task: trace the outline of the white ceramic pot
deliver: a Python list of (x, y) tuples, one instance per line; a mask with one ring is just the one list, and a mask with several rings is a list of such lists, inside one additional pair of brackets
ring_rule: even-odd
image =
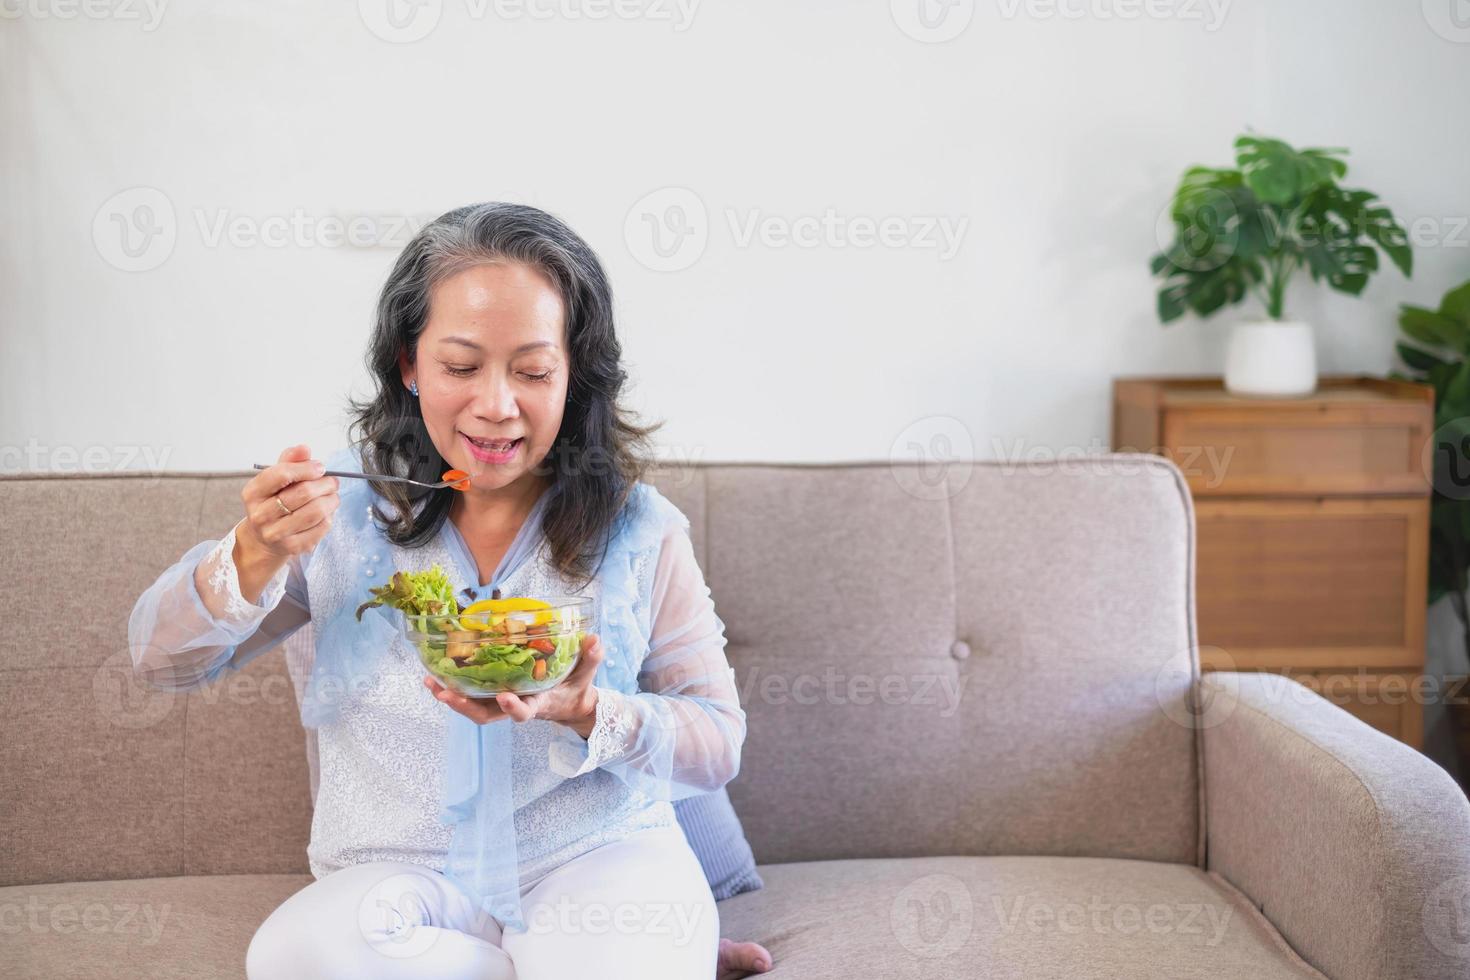
[(1316, 389), (1317, 375), (1312, 325), (1303, 322), (1267, 320), (1241, 323), (1234, 326), (1229, 339), (1224, 376), (1225, 389), (1235, 395), (1286, 397), (1311, 395)]

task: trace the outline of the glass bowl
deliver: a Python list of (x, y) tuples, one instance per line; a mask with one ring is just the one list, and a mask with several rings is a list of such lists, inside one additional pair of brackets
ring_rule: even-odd
[(433, 616), (404, 613), (404, 634), (419, 654), (425, 669), (444, 685), (472, 698), (491, 698), (503, 691), (529, 694), (549, 690), (564, 680), (579, 661), (582, 637), (593, 630), (592, 599), (575, 595), (540, 598), (513, 598), (479, 601), (455, 616)]

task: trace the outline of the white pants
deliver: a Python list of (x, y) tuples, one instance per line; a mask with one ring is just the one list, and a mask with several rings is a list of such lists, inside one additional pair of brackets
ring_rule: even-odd
[(290, 980), (294, 978), (423, 978), (427, 980), (567, 980), (574, 977), (714, 980), (719, 938), (718, 910), (702, 870), (678, 825), (637, 831), (624, 840), (595, 848), (520, 888), (526, 932), (503, 932), (495, 917), (476, 911), (470, 898), (440, 873), (415, 864), (379, 862), (346, 867), (312, 883), (283, 902), (256, 931), (247, 953), (246, 970), (249, 980)]

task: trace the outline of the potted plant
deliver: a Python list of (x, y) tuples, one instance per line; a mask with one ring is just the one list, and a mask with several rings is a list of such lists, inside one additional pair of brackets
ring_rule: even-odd
[[(1467, 661), (1470, 665), (1470, 614), (1465, 593), (1470, 586), (1470, 281), (1446, 293), (1437, 310), (1403, 304), (1398, 322), (1402, 337), (1396, 348), (1409, 372), (1393, 372), (1392, 377), (1429, 384), (1435, 391), (1435, 431), (1427, 447), (1433, 458), (1425, 461), (1432, 481), (1430, 561), (1428, 601), (1431, 606), (1448, 596), (1460, 621)], [(1456, 734), (1463, 778), (1470, 779), (1470, 676), (1446, 677), (1446, 707)]]
[(1190, 167), (1183, 175), (1169, 207), (1174, 237), (1151, 261), (1152, 275), (1163, 280), (1157, 296), (1158, 315), (1165, 325), (1191, 311), (1202, 318), (1255, 295), (1266, 316), (1234, 325), (1228, 346), (1224, 386), (1235, 395), (1296, 396), (1313, 393), (1317, 380), (1312, 325), (1285, 317), (1284, 298), (1291, 276), (1300, 268), (1337, 291), (1358, 296), (1379, 266), (1379, 249), (1408, 277), (1413, 263), (1405, 232), (1374, 194), (1337, 185), (1347, 171), (1344, 148), (1295, 148), (1277, 139), (1244, 134), (1235, 140), (1235, 168)]

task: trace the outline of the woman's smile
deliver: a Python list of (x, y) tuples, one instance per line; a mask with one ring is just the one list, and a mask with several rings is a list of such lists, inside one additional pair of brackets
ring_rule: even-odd
[(508, 443), (473, 439), (462, 431), (460, 434), (473, 457), (480, 462), (496, 465), (504, 464), (512, 460), (524, 439), (518, 438)]

